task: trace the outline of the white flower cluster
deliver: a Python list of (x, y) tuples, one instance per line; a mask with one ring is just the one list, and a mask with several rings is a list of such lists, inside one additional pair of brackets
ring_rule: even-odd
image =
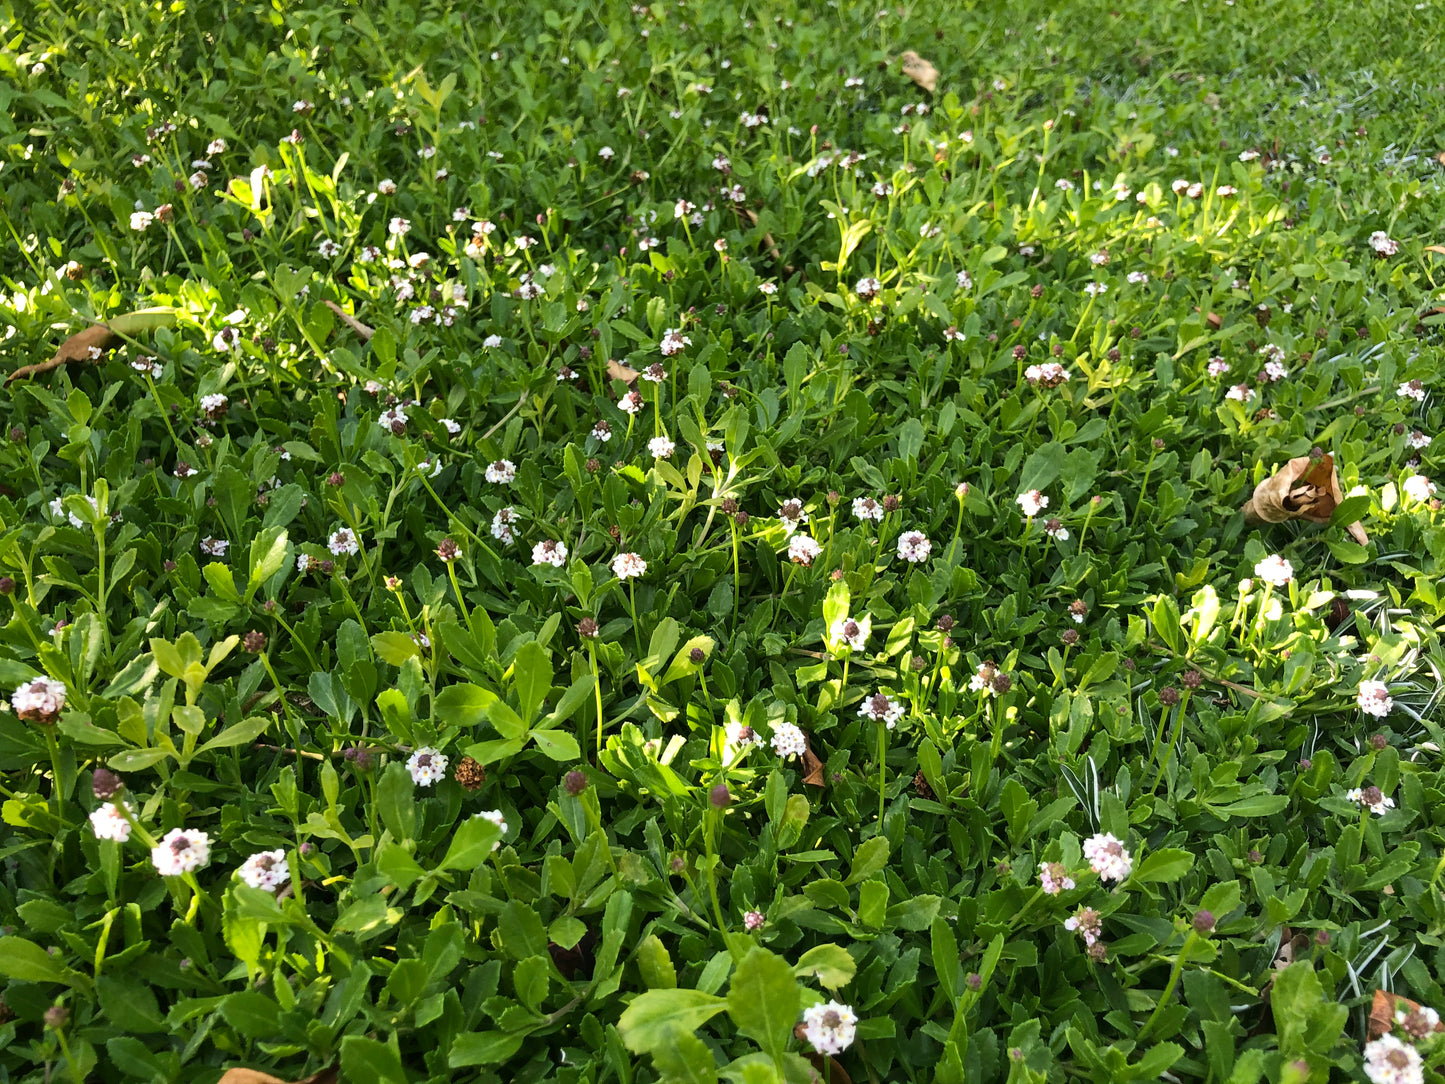
[(65, 704), (67, 691), (64, 683), (43, 677), (39, 677), (19, 687), (12, 695), (11, 701), (13, 709), (23, 719), (53, 721)]
[(1083, 843), (1083, 853), (1093, 870), (1105, 881), (1123, 882), (1132, 871), (1132, 857), (1119, 839), (1111, 834), (1099, 833)]
[(819, 1054), (836, 1055), (848, 1048), (855, 1041), (858, 1018), (850, 1006), (831, 1000), (826, 1003), (818, 1004), (805, 1009), (803, 1015), (803, 1036)]
[(406, 767), (416, 785), (421, 786), (430, 786), (445, 778), (450, 759), (434, 747), (423, 747), (414, 751), (408, 759)]
[(166, 834), (159, 844), (152, 848), (151, 856), (153, 864), (162, 876), (178, 876), (198, 870), (208, 864), (210, 857), (210, 838), (204, 831), (175, 828)]
[(289, 881), (290, 877), (286, 854), (282, 848), (253, 854), (238, 868), (237, 873), (241, 880), (249, 886), (273, 893)]

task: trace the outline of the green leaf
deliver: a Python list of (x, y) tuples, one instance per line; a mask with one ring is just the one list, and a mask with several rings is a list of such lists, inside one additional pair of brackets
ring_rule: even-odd
[(397, 631), (385, 631), (371, 635), (372, 649), (378, 658), (384, 662), (394, 666), (401, 666), (407, 659), (421, 655), (419, 647), (408, 635)]
[(230, 603), (235, 603), (240, 600), (240, 596), (235, 586), (233, 574), (227, 565), (219, 561), (212, 561), (203, 566), (202, 572), (214, 595), (224, 601)]
[[(700, 635), (689, 640), (677, 651), (658, 683), (659, 688), (681, 678), (693, 675), (700, 670), (714, 649), (715, 642), (710, 636)], [(704, 663), (696, 663), (691, 660), (692, 650), (701, 650), (704, 655)]]
[(740, 1034), (753, 1040), (776, 1061), (783, 1056), (800, 1012), (801, 990), (791, 967), (782, 958), (760, 946), (754, 946), (738, 965), (732, 979), (727, 1000), (729, 1014)]
[(526, 1038), (525, 1034), (492, 1031), (459, 1035), (453, 1042), (448, 1054), (448, 1066), (452, 1068), (497, 1064), (505, 1061), (519, 1050)]
[(653, 1060), (664, 1084), (716, 1084), (718, 1077), (714, 1056), (708, 1046), (691, 1032), (674, 1031), (666, 1042), (653, 1047)]
[(274, 999), (258, 991), (242, 990), (226, 997), (220, 1004), (219, 1011), (226, 1022), (245, 1038), (275, 1040), (280, 1030), (280, 1008)]
[(535, 641), (528, 641), (517, 651), (513, 664), (513, 686), (519, 699), (519, 714), (524, 723), (529, 725), (534, 722), (551, 686), (553, 675), (553, 667), (545, 649)]
[(677, 978), (674, 964), (666, 947), (658, 936), (654, 933), (649, 935), (638, 944), (635, 955), (643, 982), (650, 989), (672, 989), (677, 987)]
[(888, 840), (882, 836), (874, 836), (860, 844), (853, 857), (849, 875), (844, 884), (850, 886), (866, 879), (886, 866), (890, 851)]
[(723, 998), (696, 990), (684, 989), (648, 990), (633, 999), (618, 1021), (617, 1028), (624, 1043), (633, 1053), (643, 1053), (670, 1042), (675, 1032), (691, 1033), (729, 1005)]
[(501, 828), (490, 820), (476, 813), (462, 821), (453, 835), (445, 856), (438, 869), (471, 869), (482, 863), (490, 854), (502, 836)]
[(580, 748), (577, 738), (570, 732), (557, 729), (537, 729), (530, 732), (531, 736), (540, 751), (554, 761), (562, 762), (575, 761), (580, 757)]
[(439, 727), (457, 727), (463, 730), (472, 730), (486, 721), (488, 709), (499, 700), (495, 693), (474, 684), (463, 684), (450, 685), (438, 692), (433, 703), (433, 717)]
[(287, 561), (289, 543), (286, 528), (279, 526), (267, 526), (252, 541), (249, 553), (249, 570), (245, 599), (248, 603), (260, 587), (279, 571)]
[(504, 907), (498, 919), (498, 929), (503, 950), (517, 960), (547, 952), (547, 941), (545, 928), (535, 910), (518, 900), (511, 900)]
[(1023, 465), (1018, 486), (1019, 493), (1033, 490), (1044, 490), (1060, 476), (1067, 453), (1064, 446), (1056, 442), (1050, 442), (1041, 446), (1030, 455)]
[(1337, 505), (1332, 514), (1330, 520), (1330, 526), (1342, 527), (1358, 522), (1370, 508), (1371, 497), (1365, 493), (1353, 496), (1347, 497)]
[(1167, 848), (1150, 852), (1136, 867), (1130, 879), (1138, 883), (1158, 882), (1167, 883), (1179, 880), (1191, 869), (1195, 858), (1190, 852), (1180, 849)]
[(834, 991), (851, 981), (856, 972), (856, 962), (846, 949), (834, 944), (823, 944), (810, 949), (801, 956), (793, 970), (795, 975), (800, 978), (816, 977), (822, 986)]
[(59, 958), (51, 957), (41, 946), (25, 939), (11, 935), (0, 938), (0, 975), (25, 982), (54, 983), (64, 982), (64, 971)]
[(241, 721), (227, 728), (198, 748), (195, 752), (200, 753), (215, 749), (232, 747), (247, 744), (264, 734), (272, 720), (263, 716), (256, 716)]
[(390, 831), (395, 839), (405, 842), (413, 838), (415, 827), (414, 783), (404, 765), (397, 761), (391, 761), (383, 772), (377, 786), (377, 802), (383, 825)]
[(396, 1050), (388, 1044), (358, 1035), (349, 1035), (341, 1040), (340, 1063), (342, 1076), (348, 1084), (407, 1084), (407, 1077)]

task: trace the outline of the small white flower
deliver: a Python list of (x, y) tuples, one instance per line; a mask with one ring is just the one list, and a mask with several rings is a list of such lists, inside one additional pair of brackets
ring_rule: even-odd
[(1432, 442), (1432, 438), (1421, 431), (1417, 429), (1411, 431), (1407, 438), (1407, 443), (1412, 449), (1419, 450), (1429, 447)]
[(894, 729), (904, 713), (904, 706), (901, 701), (894, 700), (880, 692), (864, 699), (859, 711), (859, 716), (877, 722), (883, 722), (888, 729)]
[(354, 555), (360, 552), (360, 544), (354, 532), (347, 528), (340, 528), (329, 536), (328, 547), (332, 554), (337, 556)]
[(770, 744), (776, 755), (786, 760), (800, 756), (806, 751), (807, 745), (806, 738), (802, 730), (793, 723), (782, 722), (775, 725)]
[(605, 162), (610, 162), (615, 155), (613, 148), (609, 146), (604, 146), (598, 150), (598, 157), (602, 158)]
[(1048, 507), (1049, 503), (1049, 498), (1038, 490), (1031, 490), (1021, 494), (1016, 498), (1016, 502), (1020, 507), (1025, 516), (1032, 518)]
[(516, 467), (510, 460), (500, 459), (489, 464), (486, 469), (484, 475), (486, 482), (494, 484), (510, 484), (516, 477)]
[(208, 536), (200, 541), (199, 548), (202, 554), (210, 556), (225, 557), (230, 544), (229, 540), (215, 538)]
[(11, 701), (13, 709), (23, 719), (53, 722), (66, 701), (66, 688), (64, 683), (40, 676), (19, 687), (12, 695)]
[(920, 563), (927, 560), (932, 548), (932, 542), (920, 531), (909, 531), (903, 533), (899, 538), (897, 544), (897, 554), (900, 559), (913, 563)]
[(1232, 385), (1225, 395), (1225, 399), (1241, 402), (1245, 402), (1254, 397), (1255, 392), (1244, 384)]
[(237, 874), (244, 883), (251, 887), (274, 893), (291, 879), (285, 849), (276, 849), (252, 854), (237, 870)]
[(794, 534), (790, 540), (788, 550), (789, 557), (793, 562), (809, 567), (822, 551), (822, 546), (808, 534)]
[(545, 540), (536, 544), (533, 549), (532, 554), (533, 564), (547, 564), (559, 568), (565, 565), (568, 554), (568, 549), (565, 543), (560, 541)]
[(132, 213), (130, 217), (130, 228), (135, 231), (142, 232), (149, 228), (153, 221), (155, 216), (150, 212), (142, 210), (137, 210)]
[(1139, 271), (1132, 271), (1127, 274), (1126, 279), (1131, 284), (1140, 285), (1148, 283), (1149, 277), (1147, 273)]
[(1066, 868), (1060, 863), (1045, 863), (1040, 866), (1038, 871), (1040, 882), (1040, 886), (1046, 894), (1057, 895), (1064, 891), (1073, 890), (1076, 886), (1074, 880), (1069, 876)]
[(790, 535), (809, 520), (802, 501), (797, 498), (793, 498), (782, 502), (778, 514), (778, 520)]
[(210, 841), (206, 832), (176, 828), (168, 832), (158, 845), (152, 848), (151, 856), (153, 864), (162, 876), (179, 876), (199, 869), (208, 864), (210, 856)]
[(675, 452), (675, 443), (666, 436), (658, 436), (651, 439), (648, 444), (649, 453), (655, 458), (665, 459), (670, 458)]
[(398, 426), (404, 428), (407, 421), (407, 416), (401, 405), (399, 404), (380, 414), (378, 418), (378, 424), (388, 432), (395, 433)]
[[(118, 807), (117, 802), (107, 802), (89, 814), (89, 819), (96, 838), (123, 843), (129, 840), (132, 832), (132, 823)], [(125, 807), (134, 814), (134, 806), (127, 802)]]
[(1230, 364), (1220, 356), (1214, 356), (1209, 359), (1206, 370), (1208, 375), (1212, 378), (1217, 378), (1229, 372), (1230, 368)]
[(624, 552), (615, 557), (611, 566), (614, 573), (620, 580), (638, 578), (645, 575), (648, 566), (646, 561), (638, 554), (631, 552)]
[(1397, 389), (1397, 396), (1403, 398), (1411, 398), (1422, 403), (1426, 397), (1426, 392), (1423, 384), (1420, 380), (1416, 379), (1400, 384)]
[(830, 626), (830, 638), (837, 643), (851, 651), (861, 651), (866, 643), (868, 629), (853, 618), (840, 618)]
[(958, 289), (971, 289), (974, 285), (968, 270), (959, 270), (956, 276), (956, 285)]
[(1280, 555), (1275, 554), (1266, 557), (1257, 563), (1254, 570), (1256, 575), (1271, 586), (1281, 588), (1287, 585), (1293, 577), (1293, 569), (1291, 563)]
[(1221, 185), (1216, 188), (1216, 195), (1222, 198), (1226, 198), (1231, 197), (1237, 194), (1237, 190), (1234, 186), (1228, 185)]
[(855, 286), (855, 292), (863, 300), (872, 300), (881, 292), (882, 286), (878, 278), (868, 276), (858, 280)]
[(497, 512), (493, 518), (490, 529), (492, 536), (497, 540), (510, 544), (516, 538), (513, 529), (516, 519), (516, 514), (511, 507), (505, 507)]
[(501, 346), (503, 341), (499, 335), (491, 334), (486, 337), (483, 342), (483, 347), (489, 349)]
[(1376, 680), (1367, 680), (1360, 682), (1357, 693), (1357, 703), (1361, 710), (1367, 714), (1382, 718), (1388, 715), (1394, 705), (1386, 684)]
[(1346, 799), (1360, 804), (1376, 815), (1382, 816), (1390, 809), (1396, 807), (1393, 799), (1385, 795), (1376, 787), (1356, 788), (1349, 790), (1346, 794)]
[(321, 240), (318, 244), (318, 253), (325, 258), (333, 258), (340, 254), (341, 248), (336, 242), (328, 238)]
[(848, 1048), (856, 1039), (857, 1017), (852, 1008), (831, 999), (828, 1003), (811, 1006), (803, 1012), (803, 1036), (819, 1054), (836, 1055)]
[(449, 435), (455, 436), (461, 433), (462, 429), (461, 425), (451, 418), (441, 418), (440, 423), (447, 431)]
[(1083, 853), (1093, 870), (1105, 881), (1121, 882), (1128, 877), (1132, 869), (1132, 858), (1119, 839), (1111, 834), (1099, 833), (1083, 843)]
[(1108, 288), (1106, 283), (1096, 281), (1085, 284), (1084, 293), (1090, 296), (1097, 296), (1106, 293)]
[(1379, 1038), (1366, 1044), (1364, 1048), (1364, 1072), (1373, 1084), (1422, 1084), (1424, 1077), (1424, 1065), (1420, 1054), (1414, 1046), (1401, 1040), (1392, 1033), (1388, 1032)]
[(594, 425), (590, 433), (591, 436), (602, 443), (609, 443), (613, 436), (611, 425), (605, 420), (599, 419)]
[(410, 221), (404, 217), (396, 216), (390, 219), (388, 225), (388, 230), (391, 235), (396, 236), (403, 236), (409, 232), (411, 227)]
[(1375, 231), (1370, 235), (1369, 242), (1372, 249), (1380, 255), (1391, 256), (1397, 254), (1399, 247), (1399, 243), (1389, 237), (1385, 231)]
[(852, 511), (859, 520), (877, 522), (881, 521), (884, 515), (884, 509), (881, 503), (870, 497), (860, 497), (854, 499), (852, 503)]
[(663, 356), (673, 356), (679, 353), (692, 342), (690, 338), (684, 335), (677, 328), (669, 328), (665, 331), (659, 344), (659, 348)]
[(422, 747), (413, 752), (406, 763), (406, 767), (416, 785), (421, 786), (430, 786), (445, 778), (450, 758), (433, 747)]

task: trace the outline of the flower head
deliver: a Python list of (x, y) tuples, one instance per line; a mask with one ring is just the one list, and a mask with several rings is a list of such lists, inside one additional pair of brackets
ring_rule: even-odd
[(1075, 889), (1075, 882), (1068, 874), (1067, 868), (1059, 862), (1041, 864), (1038, 873), (1041, 887), (1046, 894), (1057, 895), (1064, 891)]
[(801, 756), (807, 749), (806, 737), (801, 729), (794, 724), (782, 721), (774, 727), (770, 745), (776, 754), (785, 760)]
[(1397, 254), (1399, 247), (1399, 243), (1391, 238), (1386, 232), (1377, 230), (1372, 233), (1369, 239), (1370, 246), (1378, 255), (1391, 256)]
[(680, 330), (675, 328), (667, 328), (664, 333), (659, 344), (660, 352), (665, 356), (673, 356), (683, 351), (686, 347), (691, 345), (692, 339), (682, 334)]
[(808, 534), (795, 534), (790, 540), (788, 550), (789, 558), (795, 563), (809, 567), (822, 551), (822, 546)]
[(1017, 497), (1016, 501), (1026, 517), (1032, 518), (1048, 507), (1049, 503), (1049, 498), (1036, 489), (1021, 494)]
[(649, 453), (655, 458), (664, 459), (671, 458), (675, 450), (675, 443), (666, 436), (658, 436), (651, 439), (648, 444)]
[(1111, 834), (1101, 833), (1093, 836), (1083, 844), (1083, 853), (1093, 870), (1100, 876), (1101, 880), (1120, 882), (1127, 878), (1132, 870), (1132, 858), (1119, 839)]
[(1354, 788), (1346, 793), (1347, 800), (1356, 802), (1376, 815), (1382, 816), (1390, 809), (1396, 807), (1393, 799), (1385, 795), (1376, 785), (1363, 788)]
[(827, 1003), (811, 1006), (803, 1012), (803, 1036), (819, 1054), (837, 1055), (851, 1045), (856, 1037), (857, 1018), (853, 1008), (830, 999)]
[(164, 876), (177, 876), (197, 870), (208, 864), (210, 856), (210, 839), (204, 831), (175, 828), (166, 834), (159, 844), (152, 848), (151, 859), (160, 874)]
[(568, 555), (568, 549), (565, 543), (560, 541), (545, 540), (536, 544), (532, 552), (533, 565), (540, 565), (545, 564), (560, 568), (565, 565)]
[(340, 528), (328, 537), (328, 547), (335, 556), (354, 555), (360, 552), (360, 544), (354, 532), (347, 528)]
[(1102, 931), (1102, 917), (1097, 910), (1087, 907), (1081, 907), (1074, 915), (1064, 921), (1064, 925), (1067, 930), (1078, 933), (1086, 946), (1092, 946), (1098, 941)]
[(901, 701), (893, 700), (883, 693), (878, 692), (864, 700), (859, 710), (860, 717), (884, 723), (888, 729), (893, 729), (904, 714), (904, 707)]
[(1382, 718), (1388, 715), (1392, 709), (1393, 702), (1386, 684), (1376, 680), (1367, 680), (1360, 682), (1357, 693), (1357, 702), (1361, 710), (1367, 714)]
[(1379, 1038), (1366, 1044), (1364, 1048), (1364, 1072), (1373, 1084), (1422, 1084), (1424, 1077), (1424, 1068), (1421, 1056), (1414, 1046), (1387, 1032)]
[(1293, 577), (1293, 568), (1289, 561), (1278, 554), (1265, 557), (1255, 565), (1255, 574), (1273, 587), (1285, 587)]
[[(89, 818), (96, 838), (124, 843), (129, 839), (132, 831), (132, 823), (116, 802), (107, 802), (90, 813)], [(133, 814), (135, 807), (126, 801), (125, 806)]]
[(510, 484), (516, 477), (516, 467), (510, 460), (500, 459), (489, 464), (485, 471), (485, 478), (487, 482), (495, 484)]
[(501, 509), (494, 515), (490, 529), (492, 536), (503, 543), (512, 543), (515, 539), (514, 527), (517, 517), (515, 511), (509, 506)]
[(747, 911), (744, 916), (744, 922), (746, 930), (750, 932), (760, 929), (765, 923), (765, 917), (763, 913), (759, 911)]
[(290, 880), (290, 876), (285, 849), (277, 849), (252, 854), (237, 870), (237, 874), (244, 883), (252, 887), (273, 893)]
[(49, 725), (55, 722), (66, 701), (66, 686), (61, 682), (49, 678), (39, 677), (19, 687), (12, 695), (11, 704), (17, 715), (23, 720)]
[(830, 638), (839, 646), (851, 651), (862, 651), (867, 638), (868, 630), (866, 623), (862, 624), (852, 618), (840, 618), (832, 624), (830, 631)]
[(927, 560), (932, 548), (932, 542), (920, 531), (908, 531), (900, 535), (897, 544), (897, 554), (900, 559), (913, 563), (920, 563)]
[(405, 765), (416, 786), (430, 786), (445, 778), (450, 758), (433, 747), (422, 747), (413, 752)]
[[(508, 825), (501, 810), (496, 809), (487, 811), (480, 811), (472, 816), (482, 818), (496, 825), (503, 835), (508, 831)], [(492, 851), (499, 849), (502, 841), (499, 839), (492, 844)]]
[(636, 553), (624, 552), (615, 557), (611, 566), (614, 573), (620, 580), (642, 577), (647, 571), (647, 562)]

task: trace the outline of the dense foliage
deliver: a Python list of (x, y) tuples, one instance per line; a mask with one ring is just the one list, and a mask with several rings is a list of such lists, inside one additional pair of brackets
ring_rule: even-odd
[(1438, 1079), (1445, 857), (1439, 698), (1445, 524), (1433, 482), (1443, 291), (1440, 47), (1428, 5), (1120, 1), (879, 6), (855, 3), (490, 5), (5, 0), (0, 208), (6, 369), (46, 362), (0, 391), (9, 436), (0, 445), (0, 780), (0, 1080), (213, 1081), (237, 1065), (296, 1079), (333, 1068), (354, 1084), (436, 1081), (1289, 1081)]

